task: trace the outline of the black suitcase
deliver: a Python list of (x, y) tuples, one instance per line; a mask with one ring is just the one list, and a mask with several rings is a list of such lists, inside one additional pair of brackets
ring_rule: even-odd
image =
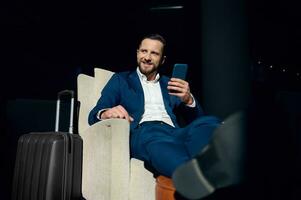
[[(59, 200), (82, 199), (81, 189), (82, 173), (82, 138), (77, 134), (72, 134), (73, 124), (74, 96), (73, 91), (66, 90), (59, 93), (57, 103), (56, 115), (55, 132), (44, 132), (40, 133), (36, 132), (23, 135), (19, 138), (16, 159), (14, 175), (13, 179), (12, 198), (14, 200)], [(57, 131), (59, 130), (60, 97), (67, 94), (71, 94), (71, 101), (70, 120), (69, 133)]]

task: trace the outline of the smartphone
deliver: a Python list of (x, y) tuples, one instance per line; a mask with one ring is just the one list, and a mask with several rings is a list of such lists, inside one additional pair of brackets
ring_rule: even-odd
[(180, 64), (178, 63), (174, 65), (172, 75), (173, 78), (178, 78), (184, 80), (186, 80), (187, 71), (188, 69), (188, 65), (186, 64)]
[[(188, 65), (186, 64), (180, 64), (178, 63), (174, 65), (172, 75), (173, 78), (178, 78), (184, 80), (186, 79), (187, 69), (188, 71)], [(169, 91), (172, 93), (178, 93), (178, 91), (172, 90)]]

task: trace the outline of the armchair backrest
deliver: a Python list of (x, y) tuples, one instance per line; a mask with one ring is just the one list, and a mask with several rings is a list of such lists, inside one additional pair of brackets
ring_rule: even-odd
[(114, 73), (105, 69), (95, 68), (94, 71), (94, 77), (83, 74), (78, 75), (77, 80), (77, 86), (78, 100), (80, 103), (79, 117), (78, 124), (78, 129), (80, 134), (89, 127), (88, 120), (88, 115), (90, 111), (95, 105), (101, 94), (101, 92), (103, 88)]

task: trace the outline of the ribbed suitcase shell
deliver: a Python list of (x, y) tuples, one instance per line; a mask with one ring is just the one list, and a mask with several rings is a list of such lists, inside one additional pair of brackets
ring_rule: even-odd
[(60, 132), (45, 132), (41, 133), (32, 133), (23, 135), (19, 138), (18, 145), (15, 167), (12, 198), (14, 200), (58, 200), (81, 199), (82, 153), (82, 140), (79, 135)]

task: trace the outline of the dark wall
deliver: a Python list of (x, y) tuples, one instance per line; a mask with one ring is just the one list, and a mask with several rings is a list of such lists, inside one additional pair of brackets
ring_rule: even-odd
[(185, 9), (179, 10), (151, 10), (150, 8), (160, 4), (151, 1), (131, 2), (114, 1), (105, 3), (86, 3), (82, 4), (54, 2), (48, 5), (34, 1), (31, 3), (25, 4), (18, 2), (7, 4), (3, 24), (5, 33), (2, 37), (4, 44), (4, 59), (1, 64), (8, 70), (1, 83), (7, 83), (5, 89), (8, 97), (23, 96), (47, 97), (52, 98), (58, 90), (64, 87), (74, 87), (76, 75), (80, 72), (91, 73), (94, 67), (104, 67), (116, 71), (120, 71), (134, 68), (136, 64), (136, 50), (139, 38), (148, 33), (160, 33), (167, 38), (169, 51), (166, 66), (168, 74), (174, 62), (189, 62), (192, 71), (198, 67), (198, 63), (200, 47), (198, 36), (200, 32), (198, 10), (200, 5), (181, 2)]

